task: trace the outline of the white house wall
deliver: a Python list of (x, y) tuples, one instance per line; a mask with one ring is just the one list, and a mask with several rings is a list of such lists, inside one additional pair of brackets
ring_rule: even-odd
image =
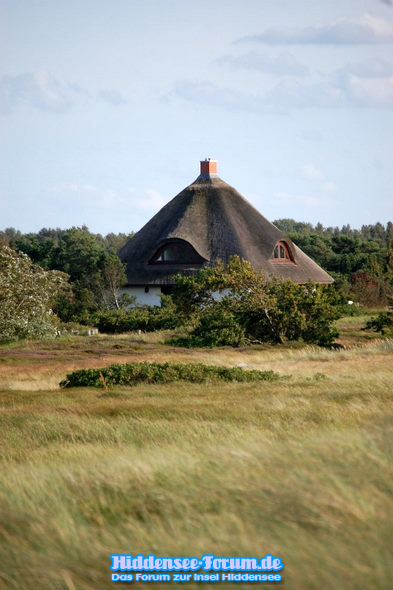
[[(136, 302), (138, 305), (157, 306), (161, 307), (161, 287), (154, 286), (150, 286), (147, 294), (145, 291), (145, 286), (139, 287), (125, 287), (119, 290), (119, 294), (120, 296), (125, 293), (136, 298)], [(228, 289), (224, 289), (221, 291), (213, 292), (211, 295), (214, 300), (219, 301), (226, 295), (231, 291)]]
[(136, 286), (134, 287), (125, 287), (120, 290), (120, 295), (125, 294), (125, 293), (136, 298), (136, 303), (140, 305), (157, 306), (161, 307), (161, 287), (157, 286), (150, 286), (148, 291), (146, 294), (144, 286)]

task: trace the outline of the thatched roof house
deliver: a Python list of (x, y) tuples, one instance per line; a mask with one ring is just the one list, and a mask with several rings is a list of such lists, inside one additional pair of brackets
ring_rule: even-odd
[(158, 294), (169, 291), (175, 274), (194, 274), (204, 265), (212, 264), (218, 259), (227, 262), (231, 256), (237, 255), (251, 262), (255, 269), (263, 270), (267, 276), (276, 275), (302, 283), (310, 281), (321, 283), (332, 283), (333, 279), (275, 226), (264, 217), (237, 191), (218, 177), (216, 162), (209, 159), (201, 162), (201, 172), (195, 181), (183, 190), (160, 210), (119, 252), (120, 259), (127, 264), (128, 290), (144, 302), (158, 304)]

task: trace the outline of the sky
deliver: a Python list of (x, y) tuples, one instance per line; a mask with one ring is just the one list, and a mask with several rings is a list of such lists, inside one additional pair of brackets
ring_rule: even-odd
[(393, 0), (146, 0), (0, 0), (0, 230), (9, 227), (32, 233), (44, 227), (60, 228), (87, 225), (91, 231), (100, 233), (137, 231), (166, 203), (199, 176), (199, 161), (209, 157), (218, 160), (218, 176), (234, 187), (268, 219), (287, 218), (332, 226), (384, 223), (393, 219)]

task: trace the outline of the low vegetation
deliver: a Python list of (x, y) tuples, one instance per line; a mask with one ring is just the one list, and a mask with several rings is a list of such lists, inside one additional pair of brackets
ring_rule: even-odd
[[(392, 542), (393, 478), (391, 459), (393, 412), (392, 339), (380, 340), (374, 332), (363, 332), (364, 316), (338, 320), (347, 349), (334, 350), (296, 343), (215, 349), (181, 349), (162, 344), (167, 334), (133, 334), (118, 336), (66, 337), (55, 341), (14, 343), (0, 348), (0, 506), (0, 579), (7, 590), (93, 590), (110, 587), (110, 554), (115, 553), (138, 553), (162, 555), (278, 555), (283, 559), (285, 585), (294, 590), (355, 590), (359, 588), (390, 589), (393, 572)], [(183, 381), (102, 387), (58, 388), (58, 382), (75, 369), (144, 362), (225, 366), (229, 369), (268, 371), (293, 377), (269, 381), (192, 383)], [(228, 589), (249, 587), (243, 583), (227, 584)], [(135, 583), (134, 588), (146, 588), (146, 584)], [(200, 588), (200, 584), (189, 583), (188, 588)]]
[(196, 364), (154, 363), (143, 362), (139, 363), (116, 364), (100, 369), (81, 369), (68, 374), (60, 384), (61, 387), (79, 387), (83, 386), (100, 387), (106, 387), (116, 385), (128, 385), (132, 386), (138, 383), (165, 383), (183, 381), (194, 383), (205, 383), (221, 381), (232, 382), (247, 382), (272, 381), (278, 378), (277, 374), (271, 371), (244, 370), (238, 367), (232, 368), (221, 366), (214, 366), (197, 363)]
[(389, 298), (389, 310), (380, 312), (375, 316), (368, 320), (362, 330), (373, 330), (374, 332), (378, 332), (382, 335), (389, 334), (387, 335), (393, 336), (393, 298)]

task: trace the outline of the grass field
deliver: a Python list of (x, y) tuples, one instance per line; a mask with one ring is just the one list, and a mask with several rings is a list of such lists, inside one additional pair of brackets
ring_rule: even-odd
[[(0, 348), (1, 450), (0, 588), (20, 590), (96, 590), (117, 588), (110, 580), (110, 553), (198, 556), (208, 553), (224, 556), (264, 556), (267, 552), (281, 557), (284, 563), (283, 575), (287, 589), (379, 590), (393, 587), (393, 487), (392, 452), (393, 340), (377, 340), (359, 331), (361, 318), (341, 319), (343, 350), (331, 350), (302, 346), (260, 346), (247, 349), (189, 350), (172, 348), (161, 343), (162, 335), (72, 338), (43, 343), (24, 343)], [(58, 389), (58, 383), (70, 370), (139, 360), (205, 363), (275, 371), (287, 378), (274, 382), (197, 385), (184, 383), (113, 388), (108, 390), (90, 388)], [(225, 588), (253, 586), (241, 583), (225, 583)], [(215, 585), (191, 583), (186, 586), (210, 588)], [(136, 589), (148, 585), (134, 582)], [(158, 582), (153, 587), (169, 587)]]

